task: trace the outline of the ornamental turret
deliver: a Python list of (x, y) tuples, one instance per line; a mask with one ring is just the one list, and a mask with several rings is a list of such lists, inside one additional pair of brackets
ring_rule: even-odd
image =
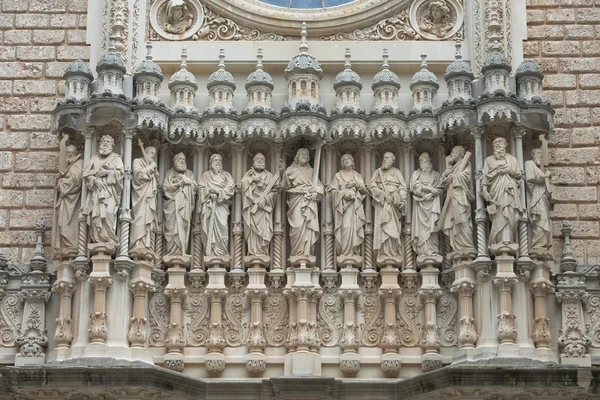
[(544, 75), (537, 63), (531, 60), (526, 60), (521, 63), (516, 72), (516, 77), (518, 92), (518, 96), (522, 99), (528, 101), (536, 101), (541, 102), (542, 96), (542, 83)]
[(91, 83), (94, 77), (88, 64), (79, 58), (78, 60), (72, 62), (67, 68), (65, 72), (64, 77), (66, 83), (65, 100), (79, 102), (85, 102), (89, 100)]
[(245, 86), (247, 92), (248, 102), (246, 112), (253, 113), (260, 112), (264, 112), (272, 110), (271, 104), (272, 94), (274, 87), (272, 78), (270, 74), (264, 71), (262, 61), (263, 56), (262, 52), (262, 48), (258, 48), (256, 70), (248, 75)]
[(336, 107), (335, 112), (340, 113), (358, 113), (360, 109), (360, 94), (362, 87), (360, 76), (352, 70), (350, 60), (351, 56), (349, 47), (345, 49), (345, 69), (336, 76), (333, 87), (336, 93)]
[(187, 70), (187, 50), (184, 46), (182, 50), (180, 70), (173, 74), (169, 82), (169, 88), (171, 92), (172, 104), (176, 112), (198, 112), (194, 104), (197, 88), (198, 90), (198, 85), (193, 74)]
[(382, 70), (376, 74), (373, 80), (372, 87), (375, 102), (372, 112), (375, 113), (396, 113), (401, 111), (399, 104), (399, 92), (401, 85), (398, 76), (389, 69), (388, 57), (389, 58), (387, 49), (383, 49), (383, 57)]
[(301, 43), (299, 47), (300, 53), (291, 60), (284, 72), (284, 76), (288, 82), (288, 100), (282, 109), (283, 113), (286, 108), (292, 111), (319, 111), (325, 114), (325, 110), (320, 101), (320, 81), (323, 75), (323, 71), (318, 61), (312, 55), (308, 54), (307, 34), (306, 23), (302, 23), (301, 39)]
[(472, 91), (472, 82), (474, 78), (470, 65), (462, 59), (461, 49), (462, 45), (461, 43), (456, 43), (456, 52), (455, 59), (447, 68), (444, 76), (448, 89), (448, 104), (459, 103), (467, 103), (473, 100)]
[(207, 84), (207, 88), (209, 92), (209, 102), (208, 107), (205, 113), (220, 113), (237, 114), (236, 110), (233, 106), (233, 102), (234, 92), (236, 87), (234, 79), (231, 73), (226, 70), (224, 61), (225, 57), (224, 49), (221, 48), (219, 54), (219, 59), (218, 70), (212, 73), (209, 78)]
[(413, 108), (411, 109), (411, 113), (431, 113), (436, 109), (437, 91), (439, 88), (439, 81), (435, 74), (428, 70), (428, 65), (426, 60), (427, 54), (421, 54), (421, 69), (416, 73), (414, 75), (411, 81), (410, 88), (413, 98)]
[(123, 95), (123, 79), (126, 72), (126, 67), (124, 59), (121, 53), (117, 52), (115, 46), (114, 41), (112, 41), (108, 52), (101, 57), (96, 67), (98, 75), (96, 93), (101, 94), (108, 92), (114, 95)]
[(161, 83), (165, 77), (159, 65), (153, 62), (151, 53), (152, 49), (152, 44), (147, 42), (147, 52), (146, 59), (141, 62), (136, 68), (134, 72), (135, 95), (135, 99), (141, 102), (145, 99), (158, 102)]
[(484, 76), (485, 88), (484, 93), (489, 94), (493, 94), (498, 91), (500, 91), (506, 94), (510, 92), (510, 76), (511, 68), (509, 60), (501, 53), (499, 44), (496, 40), (493, 45), (491, 53), (484, 61), (481, 71)]

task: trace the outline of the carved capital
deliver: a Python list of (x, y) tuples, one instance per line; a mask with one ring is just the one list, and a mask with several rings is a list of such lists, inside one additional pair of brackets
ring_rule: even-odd
[(72, 321), (69, 316), (64, 316), (56, 318), (56, 329), (54, 335), (54, 339), (57, 345), (63, 347), (68, 347), (73, 339), (73, 334)]
[(52, 285), (51, 290), (53, 293), (57, 293), (62, 297), (72, 297), (76, 289), (74, 284), (70, 282), (64, 281), (57, 281)]
[(187, 294), (187, 290), (184, 288), (165, 288), (164, 291), (165, 296), (167, 296), (171, 302), (171, 303), (176, 302), (182, 303), (185, 298)]
[(555, 292), (555, 288), (553, 286), (550, 282), (540, 281), (542, 282), (537, 282), (533, 283), (530, 285), (530, 289), (533, 294), (534, 297), (545, 297), (549, 294), (551, 294)]
[(130, 324), (128, 333), (127, 337), (132, 346), (143, 347), (147, 339), (146, 329), (147, 325), (147, 319), (139, 317), (134, 317), (130, 319)]
[(94, 288), (94, 290), (99, 291), (104, 291), (106, 292), (112, 285), (112, 278), (108, 276), (104, 276), (106, 277), (90, 277), (89, 276), (88, 281)]
[(384, 289), (379, 289), (378, 294), (380, 298), (387, 302), (388, 301), (393, 301), (395, 302), (402, 294), (402, 290), (399, 288), (386, 288)]
[(442, 296), (443, 292), (440, 288), (423, 288), (419, 289), (419, 296), (423, 302), (427, 303), (428, 302), (435, 302)]
[(500, 292), (508, 292), (512, 291), (512, 289), (516, 284), (518, 281), (517, 277), (512, 278), (505, 277), (501, 278), (494, 278), (493, 281), (494, 287), (496, 287), (499, 291)]
[(157, 289), (156, 288), (153, 284), (147, 282), (139, 281), (138, 282), (132, 283), (129, 285), (129, 289), (133, 295), (135, 297), (139, 297), (146, 296), (148, 293), (153, 292)]
[(90, 327), (88, 330), (88, 336), (91, 342), (104, 342), (107, 337), (107, 329), (106, 325), (107, 317), (106, 313), (102, 312), (94, 312), (90, 314)]

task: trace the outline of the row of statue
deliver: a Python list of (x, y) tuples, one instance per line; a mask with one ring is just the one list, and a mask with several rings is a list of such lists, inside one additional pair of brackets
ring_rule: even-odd
[[(270, 244), (273, 237), (273, 214), (279, 191), (287, 192), (287, 216), (290, 244), (289, 257), (311, 257), (320, 234), (318, 204), (326, 190), (331, 196), (337, 257), (360, 257), (365, 234), (366, 217), (363, 203), (367, 195), (371, 196), (374, 209), (373, 248), (378, 264), (403, 256), (402, 225), (407, 209), (407, 192), (412, 194), (412, 237), (416, 257), (438, 257), (440, 253), (439, 231), (448, 239), (452, 251), (477, 255), (474, 242), (471, 204), (474, 200), (472, 188), (471, 153), (457, 145), (446, 158), (446, 168), (442, 174), (434, 170), (429, 154), (425, 152), (419, 156), (419, 167), (412, 175), (408, 186), (400, 169), (394, 167), (395, 157), (390, 151), (384, 154), (381, 167), (376, 170), (367, 185), (355, 168), (353, 157), (347, 153), (341, 157), (341, 167), (327, 187), (323, 186), (309, 163), (309, 151), (303, 148), (298, 150), (290, 167), (280, 162), (278, 175), (267, 171), (265, 157), (260, 152), (253, 157), (253, 164), (236, 186), (230, 173), (224, 170), (221, 155), (213, 154), (209, 161), (210, 168), (196, 181), (183, 153), (174, 156), (173, 167), (165, 175), (162, 183), (164, 255), (182, 255), (187, 253), (196, 197), (204, 256), (229, 256), (229, 216), (232, 199), (237, 190), (242, 197), (244, 232), (248, 256), (268, 257)], [(106, 134), (101, 139), (98, 151), (84, 167), (75, 146), (69, 146), (66, 151), (68, 166), (59, 175), (58, 182), (56, 249), (69, 249), (78, 247), (77, 206), (83, 181), (88, 191), (82, 210), (87, 217), (91, 243), (116, 242), (117, 212), (120, 206), (124, 183), (124, 167), (121, 157), (113, 151), (114, 139)], [(549, 248), (551, 244), (549, 213), (550, 200), (549, 172), (542, 166), (540, 150), (532, 150), (532, 160), (525, 163), (524, 178), (516, 158), (506, 152), (507, 141), (500, 137), (493, 141), (494, 154), (485, 159), (481, 181), (481, 195), (485, 199), (491, 224), (488, 243), (490, 250), (517, 242), (517, 222), (524, 211), (520, 196), (520, 180), (525, 179), (528, 198), (527, 212), (531, 227), (530, 248)], [(158, 171), (156, 147), (144, 147), (140, 141), (143, 157), (133, 160), (132, 177), (132, 204), (133, 216), (130, 232), (130, 248), (153, 252), (153, 236), (157, 228), (157, 198), (160, 176)]]

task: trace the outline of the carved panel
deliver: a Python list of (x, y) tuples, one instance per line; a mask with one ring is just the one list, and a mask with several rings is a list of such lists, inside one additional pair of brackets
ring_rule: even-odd
[(367, 292), (362, 297), (362, 303), (360, 306), (360, 311), (362, 311), (363, 315), (364, 324), (361, 325), (361, 341), (362, 345), (369, 347), (379, 346), (381, 340), (383, 327), (382, 308), (381, 301), (377, 293)]
[(208, 299), (205, 293), (190, 293), (187, 297), (186, 311), (190, 321), (187, 325), (187, 343), (192, 347), (203, 346), (207, 337), (208, 331), (208, 315), (210, 307)]
[(456, 299), (449, 291), (444, 290), (442, 295), (438, 301), (437, 308), (437, 321), (440, 328), (440, 343), (442, 347), (451, 347), (456, 345), (457, 341), (457, 314), (458, 304)]
[(280, 347), (284, 345), (287, 336), (288, 324), (288, 306), (283, 294), (272, 290), (263, 305), (263, 310), (265, 313), (266, 339), (269, 346)]
[(338, 344), (340, 337), (340, 330), (342, 323), (342, 316), (341, 312), (343, 305), (338, 295), (337, 290), (332, 290), (323, 294), (319, 303), (318, 310), (318, 328), (321, 341), (323, 346), (328, 347), (336, 346)]
[(18, 294), (13, 293), (7, 295), (0, 303), (0, 344), (4, 347), (15, 347), (15, 341), (20, 323), (21, 323), (23, 312), (23, 303)]
[(245, 340), (245, 327), (242, 322), (244, 315), (244, 294), (238, 293), (233, 293), (228, 296), (225, 302), (224, 311), (225, 339), (228, 346), (234, 347), (241, 346)]
[(417, 293), (413, 292), (414, 293), (405, 293), (400, 299), (400, 303), (397, 315), (397, 324), (399, 331), (399, 335), (402, 346), (409, 347), (414, 347), (419, 345), (421, 321), (420, 320), (420, 310), (422, 309), (422, 305)]
[(148, 339), (149, 346), (156, 347), (163, 347), (165, 344), (169, 319), (169, 307), (168, 300), (162, 291), (154, 294), (150, 302), (149, 308), (150, 312), (150, 325), (151, 333)]

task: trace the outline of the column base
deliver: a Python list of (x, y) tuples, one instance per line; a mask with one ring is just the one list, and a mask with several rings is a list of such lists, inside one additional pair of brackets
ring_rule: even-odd
[(396, 353), (384, 353), (381, 357), (381, 369), (385, 376), (390, 378), (397, 377), (401, 369), (401, 358), (400, 354)]
[(427, 372), (432, 371), (438, 369), (442, 367), (442, 356), (438, 353), (430, 353), (422, 355), (422, 368), (423, 372)]
[(63, 361), (68, 359), (71, 358), (72, 349), (69, 347), (61, 347), (51, 350), (48, 354), (47, 359), (48, 363), (54, 361)]
[(83, 354), (83, 357), (94, 357), (92, 358), (101, 357), (109, 357), (108, 352), (108, 346), (104, 343), (99, 343), (88, 343), (85, 347)]
[(553, 351), (549, 348), (536, 348), (535, 351), (535, 358), (541, 361), (559, 362), (556, 355), (554, 351)]
[(351, 352), (347, 353), (340, 354), (340, 369), (345, 375), (350, 376), (354, 376), (359, 372), (360, 368), (360, 361), (361, 357), (358, 353)]
[(574, 365), (582, 367), (591, 367), (592, 361), (591, 357), (583, 357), (579, 358), (571, 357), (560, 356), (560, 364), (567, 365)]
[(462, 348), (455, 351), (452, 358), (452, 364), (468, 361), (474, 361), (477, 359), (476, 356), (476, 349), (473, 347), (469, 348)]
[(182, 353), (177, 353), (171, 352), (173, 353), (167, 353), (163, 358), (166, 369), (167, 368), (181, 373), (184, 369), (185, 365), (184, 359), (186, 359)]
[(215, 352), (211, 352), (204, 357), (205, 361), (205, 368), (209, 374), (213, 374), (214, 375), (222, 373), (225, 369), (226, 363), (225, 355), (223, 353)]
[(15, 367), (37, 366), (41, 366), (45, 365), (46, 361), (46, 357), (45, 356), (37, 357), (25, 357), (17, 354), (16, 356), (15, 354)]
[(266, 369), (267, 364), (266, 363), (266, 355), (262, 353), (253, 352), (246, 355), (246, 369), (249, 374), (254, 375), (262, 375)]
[(284, 358), (284, 375), (302, 375), (321, 376), (321, 358), (320, 354), (308, 351), (309, 350), (302, 350), (287, 354)]
[(497, 357), (520, 357), (520, 350), (519, 346), (513, 343), (506, 343), (502, 344), (503, 343), (499, 344), (497, 353)]
[(133, 347), (130, 349), (131, 355), (131, 361), (139, 361), (147, 363), (154, 365), (154, 361), (152, 356), (149, 351), (149, 349), (142, 347)]

